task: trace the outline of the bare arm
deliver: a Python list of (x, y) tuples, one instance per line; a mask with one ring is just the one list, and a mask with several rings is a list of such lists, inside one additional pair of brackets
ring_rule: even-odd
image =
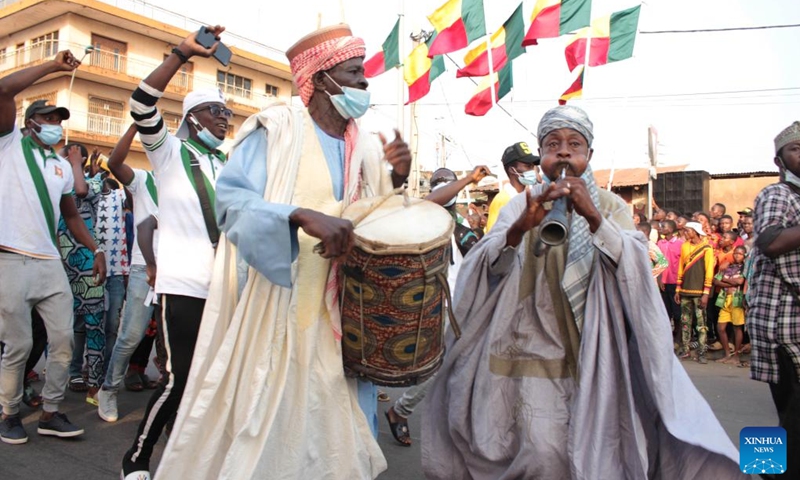
[[(144, 79), (144, 82), (155, 89), (163, 92), (172, 78), (182, 66), (182, 61), (176, 54), (171, 53), (153, 72)], [(213, 55), (218, 47), (219, 42), (215, 42), (211, 48), (207, 49), (196, 42), (196, 31), (185, 38), (177, 48), (188, 58), (194, 56), (209, 57)], [(207, 27), (215, 36), (218, 40), (220, 34), (225, 30), (224, 27), (216, 26), (214, 27)]]
[[(77, 241), (92, 251), (97, 251), (98, 248), (91, 234), (86, 226), (77, 209), (74, 201), (70, 195), (63, 195), (60, 202), (60, 210), (68, 229)], [(98, 252), (95, 256), (94, 260), (93, 275), (96, 285), (104, 283), (106, 276), (106, 261), (104, 252)]]
[(58, 52), (53, 60), (18, 71), (0, 79), (0, 133), (5, 133), (13, 130), (16, 120), (16, 111), (15, 96), (38, 80), (49, 74), (61, 71), (72, 71), (81, 64), (68, 50)]
[(151, 215), (137, 226), (136, 236), (139, 247), (145, 260), (146, 266), (147, 282), (151, 287), (155, 287), (155, 281), (157, 272), (157, 268), (153, 242), (154, 236), (154, 232), (158, 225), (157, 219)]
[(74, 180), (74, 191), (76, 196), (80, 198), (84, 198), (87, 196), (89, 189), (84, 177), (83, 166), (85, 160), (81, 153), (80, 147), (76, 145), (72, 145), (67, 153), (67, 158), (72, 168)]
[(473, 183), (477, 183), (486, 176), (491, 173), (486, 166), (478, 166), (467, 176), (454, 182), (449, 183), (443, 187), (436, 190), (428, 194), (425, 199), (443, 206), (449, 202), (454, 197), (464, 188)]
[(135, 123), (130, 125), (117, 144), (111, 153), (108, 160), (108, 166), (112, 174), (121, 182), (125, 185), (130, 185), (134, 178), (134, 172), (132, 168), (124, 163), (125, 160), (130, 150), (130, 147), (137, 131)]

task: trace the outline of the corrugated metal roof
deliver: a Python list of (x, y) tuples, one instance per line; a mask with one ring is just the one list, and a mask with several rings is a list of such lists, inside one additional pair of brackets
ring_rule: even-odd
[[(649, 168), (627, 168), (614, 170), (612, 187), (621, 187), (641, 185), (646, 185), (648, 182)], [(606, 169), (602, 170), (595, 170), (594, 175), (596, 183), (604, 189), (607, 184), (611, 173), (611, 169)], [(675, 166), (669, 166), (657, 167), (657, 174), (685, 171), (688, 165), (679, 165)]]
[(767, 177), (771, 176), (778, 177), (779, 173), (778, 171), (754, 171), (752, 172), (726, 173), (714, 174), (709, 176), (713, 179), (732, 178), (740, 178), (763, 177)]

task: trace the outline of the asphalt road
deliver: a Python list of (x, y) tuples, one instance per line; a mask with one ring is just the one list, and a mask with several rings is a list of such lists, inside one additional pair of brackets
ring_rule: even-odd
[[(66, 440), (37, 436), (36, 425), (39, 413), (22, 405), (23, 422), (30, 438), (27, 444), (19, 446), (0, 443), (0, 479), (103, 480), (119, 478), (121, 456), (126, 451), (133, 439), (150, 393), (146, 391), (139, 393), (122, 391), (119, 398), (120, 420), (112, 425), (99, 419), (95, 408), (85, 403), (83, 394), (67, 392), (67, 398), (61, 409), (72, 421), (85, 429), (87, 433), (78, 439)], [(683, 362), (685, 367), (699, 390), (709, 403), (736, 446), (740, 429), (746, 426), (769, 426), (778, 423), (767, 384), (749, 380), (748, 369), (713, 363), (701, 365), (694, 362)], [(411, 416), (410, 422), (413, 444), (410, 448), (399, 446), (392, 437), (383, 414), (390, 404), (382, 403), (380, 409), (380, 430), (379, 441), (390, 468), (378, 478), (382, 480), (422, 479), (420, 460), (420, 415)], [(163, 450), (164, 442), (160, 442), (155, 451), (152, 466), (156, 465)], [(399, 389), (387, 389), (393, 401), (403, 392)], [(39, 382), (35, 384), (38, 391), (43, 384)]]

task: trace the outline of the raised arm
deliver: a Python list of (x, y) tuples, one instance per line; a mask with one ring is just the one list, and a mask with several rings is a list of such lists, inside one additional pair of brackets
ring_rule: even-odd
[(83, 166), (86, 160), (83, 156), (80, 147), (77, 145), (71, 145), (66, 153), (66, 157), (72, 168), (74, 180), (74, 191), (76, 196), (80, 198), (85, 198), (90, 191), (83, 172)]
[(121, 182), (128, 187), (134, 178), (134, 172), (132, 168), (124, 163), (125, 160), (130, 150), (131, 145), (136, 133), (136, 124), (131, 124), (127, 130), (123, 135), (111, 153), (108, 160), (108, 166), (112, 174)]
[(13, 130), (16, 120), (16, 111), (15, 96), (40, 79), (49, 74), (61, 71), (72, 71), (81, 64), (68, 49), (57, 53), (53, 60), (20, 70), (0, 79), (0, 134), (6, 133)]
[[(171, 53), (153, 72), (144, 79), (144, 83), (157, 90), (164, 91), (168, 84), (181, 67), (184, 61), (178, 54)], [(193, 32), (185, 39), (181, 43), (177, 48), (183, 55), (187, 59), (193, 56), (210, 57), (215, 53), (219, 43), (218, 41), (208, 49), (196, 42), (196, 32)], [(218, 40), (220, 34), (226, 29), (218, 25), (213, 27), (207, 27), (215, 36)]]
[(454, 197), (464, 188), (473, 183), (477, 183), (486, 176), (491, 173), (487, 167), (482, 165), (477, 167), (468, 175), (463, 178), (448, 184), (428, 194), (425, 199), (443, 206), (449, 202)]

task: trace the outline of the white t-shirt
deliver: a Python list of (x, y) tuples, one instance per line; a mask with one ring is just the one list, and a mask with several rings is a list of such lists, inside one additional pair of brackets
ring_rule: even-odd
[(0, 248), (35, 257), (53, 259), (60, 259), (59, 253), (52, 239), (51, 232), (55, 233), (61, 214), (59, 205), (63, 195), (69, 195), (74, 189), (74, 181), (71, 164), (53, 152), (38, 148), (33, 148), (33, 154), (37, 168), (41, 170), (54, 212), (54, 225), (48, 227), (39, 197), (24, 155), (22, 144), (23, 137), (16, 125), (12, 131), (0, 137), (0, 211), (3, 215), (3, 224), (0, 228)]
[[(150, 191), (147, 186), (147, 181), (148, 177), (152, 178), (153, 186), (155, 186), (155, 181), (153, 176), (149, 172), (139, 169), (133, 169), (134, 177), (130, 184), (126, 186), (133, 196), (134, 220), (134, 238), (138, 232), (136, 228), (145, 220), (153, 215), (158, 220), (158, 208)], [(132, 254), (131, 265), (147, 265), (139, 247), (138, 238), (135, 238)], [(153, 241), (153, 246), (154, 254), (157, 255), (159, 230), (157, 227), (154, 232)]]
[[(147, 150), (147, 155), (153, 167), (158, 192), (159, 208), (159, 243), (158, 272), (155, 289), (158, 294), (183, 295), (198, 298), (207, 298), (212, 273), (215, 251), (211, 244), (198, 197), (185, 168), (181, 156), (181, 140), (171, 135), (166, 135), (163, 142), (153, 150)], [(216, 157), (195, 153), (201, 170), (213, 187), (223, 165)]]

